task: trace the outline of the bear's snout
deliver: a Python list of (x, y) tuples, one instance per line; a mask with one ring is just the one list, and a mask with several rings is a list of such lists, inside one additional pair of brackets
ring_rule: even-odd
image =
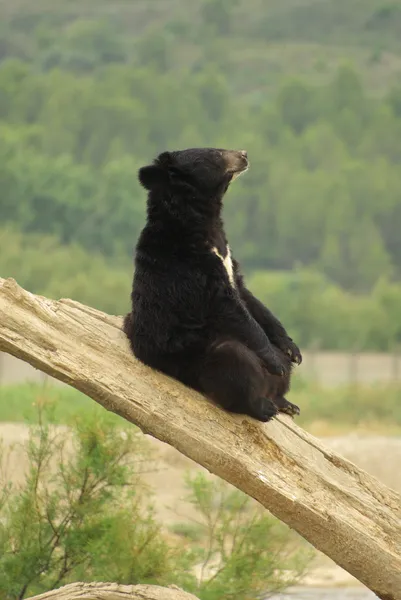
[(224, 154), (224, 158), (226, 163), (227, 171), (234, 174), (238, 174), (246, 170), (249, 166), (247, 152), (246, 150), (238, 150), (240, 151), (232, 150), (227, 150)]

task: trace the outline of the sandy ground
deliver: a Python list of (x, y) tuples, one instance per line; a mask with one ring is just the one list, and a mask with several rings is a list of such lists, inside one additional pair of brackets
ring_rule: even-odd
[[(184, 500), (186, 493), (183, 476), (188, 469), (192, 472), (203, 469), (185, 457), (173, 448), (156, 440), (150, 436), (146, 436), (150, 443), (158, 453), (159, 458), (155, 470), (144, 475), (144, 479), (155, 492), (154, 502), (157, 516), (167, 527), (175, 522), (182, 522), (196, 515), (190, 504)], [(351, 434), (347, 436), (324, 438), (324, 443), (394, 489), (401, 493), (401, 437), (364, 436)], [(9, 478), (16, 483), (24, 477), (25, 463), (21, 444), (27, 440), (28, 429), (24, 424), (2, 424), (0, 426), (0, 438), (9, 454), (7, 473)], [(359, 584), (353, 578), (320, 553), (316, 560), (314, 569), (305, 579), (303, 584), (309, 587), (324, 588), (342, 586), (353, 586)]]

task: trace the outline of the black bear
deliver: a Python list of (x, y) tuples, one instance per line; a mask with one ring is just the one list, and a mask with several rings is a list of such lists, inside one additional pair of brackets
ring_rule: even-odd
[(125, 316), (124, 329), (134, 354), (139, 360), (199, 391), (229, 411), (245, 414), (266, 422), (280, 411), (291, 415), (299, 414), (299, 408), (286, 400), (284, 394), (288, 391), (292, 364), (302, 362), (301, 353), (277, 318), (246, 288), (237, 263), (231, 255), (221, 219), (222, 201), (230, 183), (248, 168), (247, 152), (208, 148), (195, 148), (179, 151), (163, 152), (152, 164), (139, 169), (139, 181), (148, 192), (147, 221), (136, 246), (131, 312)]

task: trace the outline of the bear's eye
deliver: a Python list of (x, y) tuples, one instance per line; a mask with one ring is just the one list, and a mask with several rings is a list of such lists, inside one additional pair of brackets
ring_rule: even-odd
[(177, 167), (171, 166), (168, 169), (169, 174), (175, 176), (173, 175), (177, 175), (181, 172), (180, 171)]

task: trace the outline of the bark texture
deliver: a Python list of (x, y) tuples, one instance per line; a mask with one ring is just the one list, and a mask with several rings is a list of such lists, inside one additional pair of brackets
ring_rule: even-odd
[(141, 364), (133, 358), (121, 329), (122, 319), (108, 315), (70, 300), (54, 301), (28, 293), (12, 280), (0, 280), (0, 350), (7, 352), (82, 391), (106, 408), (138, 426), (145, 432), (170, 445), (254, 498), (378, 595), (382, 600), (401, 600), (401, 500), (399, 495), (348, 461), (327, 448), (284, 415), (266, 425), (239, 415), (231, 415), (213, 405), (197, 393)]
[(178, 588), (165, 588), (157, 586), (146, 585), (130, 586), (106, 583), (74, 583), (50, 592), (32, 597), (27, 600), (197, 600), (196, 597), (183, 591)]

